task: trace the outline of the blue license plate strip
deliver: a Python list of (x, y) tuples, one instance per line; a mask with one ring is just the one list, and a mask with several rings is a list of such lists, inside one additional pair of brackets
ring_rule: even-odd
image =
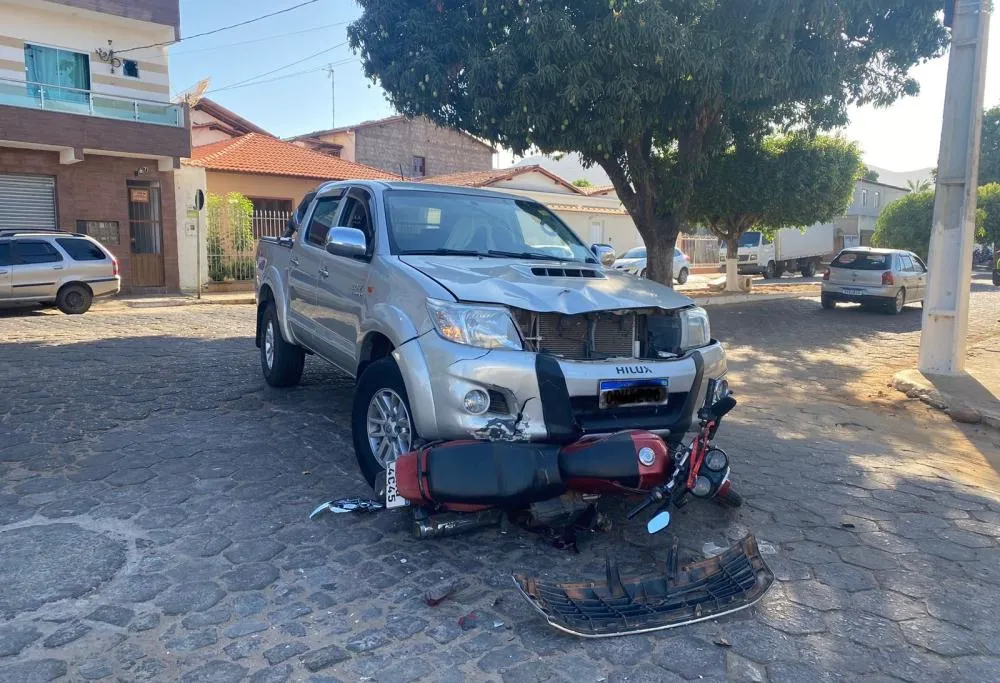
[(599, 385), (599, 408), (603, 408), (661, 405), (667, 403), (669, 399), (668, 387), (669, 383), (667, 378), (645, 378), (641, 379), (616, 379), (600, 380)]

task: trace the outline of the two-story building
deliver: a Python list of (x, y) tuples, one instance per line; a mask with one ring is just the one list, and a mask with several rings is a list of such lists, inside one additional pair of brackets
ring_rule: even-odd
[(855, 246), (870, 246), (877, 219), (886, 206), (908, 194), (908, 189), (879, 182), (861, 179), (856, 182), (854, 194), (851, 204), (842, 217), (834, 221), (839, 248)]
[(407, 118), (403, 116), (393, 116), (383, 119), (363, 122), (355, 125), (314, 132), (290, 138), (289, 142), (337, 157), (380, 169), (399, 177), (418, 180), (426, 177), (472, 171), (490, 171), (493, 167), (494, 149), (487, 143), (462, 131), (438, 126), (425, 117)]
[(167, 45), (179, 38), (179, 0), (0, 0), (0, 228), (57, 228), (89, 234), (104, 243), (119, 259), (124, 292), (178, 290), (176, 219), (172, 173), (183, 157), (190, 156), (191, 142), (184, 105), (170, 103)]

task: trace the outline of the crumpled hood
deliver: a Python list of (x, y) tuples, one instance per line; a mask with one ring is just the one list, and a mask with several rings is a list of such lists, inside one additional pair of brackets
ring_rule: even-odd
[[(554, 312), (573, 314), (595, 311), (637, 308), (652, 308), (675, 309), (692, 305), (692, 300), (659, 283), (634, 277), (611, 269), (602, 269), (599, 265), (567, 262), (520, 260), (450, 256), (404, 256), (399, 257), (401, 261), (415, 268), (450, 291), (461, 301), (498, 304), (538, 312)], [(564, 268), (571, 269), (593, 269), (605, 276), (600, 278), (559, 277), (532, 274), (532, 268)]]
[(615, 260), (614, 268), (627, 267), (646, 266), (646, 258), (623, 258)]

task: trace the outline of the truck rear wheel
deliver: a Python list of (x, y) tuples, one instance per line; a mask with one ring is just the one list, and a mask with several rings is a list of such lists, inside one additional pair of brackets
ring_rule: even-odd
[(398, 456), (411, 450), (417, 438), (405, 385), (399, 368), (393, 356), (386, 356), (370, 364), (360, 377), (355, 392), (352, 413), (352, 434), (355, 452), (361, 472), (368, 483), (374, 490), (377, 478), (385, 469), (386, 464), (395, 460)]
[(290, 343), (283, 338), (273, 301), (267, 305), (261, 320), (262, 325), (260, 350), (262, 371), (267, 384), (273, 387), (290, 387), (298, 384), (302, 376), (304, 365), (304, 350), (296, 345)]
[(803, 277), (812, 277), (816, 275), (817, 269), (817, 265), (816, 261), (810, 260), (807, 264), (802, 267), (800, 271)]

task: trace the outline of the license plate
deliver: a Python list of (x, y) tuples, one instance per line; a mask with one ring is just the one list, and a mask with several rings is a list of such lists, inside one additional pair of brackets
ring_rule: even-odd
[(842, 291), (844, 294), (856, 296), (861, 296), (865, 294), (865, 292), (863, 289), (855, 288), (842, 288)]
[(599, 386), (599, 407), (602, 409), (620, 407), (626, 407), (665, 404), (668, 400), (668, 379), (601, 380)]
[(394, 460), (386, 465), (386, 483), (385, 496), (387, 509), (402, 507), (410, 505), (408, 500), (400, 496), (397, 491), (396, 468), (396, 464)]

